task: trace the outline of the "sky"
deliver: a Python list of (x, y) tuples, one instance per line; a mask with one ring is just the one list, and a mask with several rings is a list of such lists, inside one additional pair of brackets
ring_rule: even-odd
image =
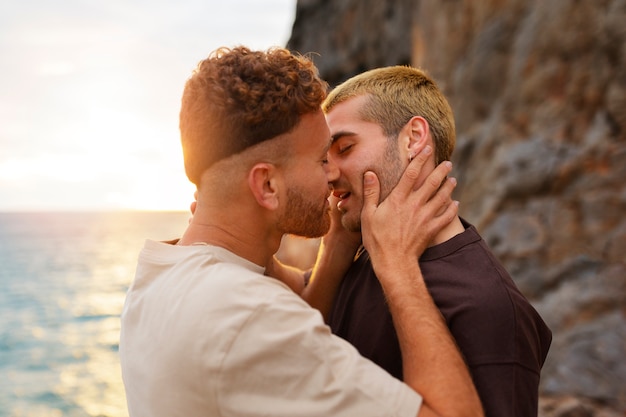
[(286, 45), (295, 17), (296, 0), (149, 0), (65, 0), (58, 2), (43, 0), (21, 0), (1, 3), (0, 15), (0, 211), (65, 211), (127, 209), (152, 210), (188, 210), (195, 189), (184, 174), (178, 127), (178, 112), (184, 83), (197, 63), (218, 47), (244, 45), (257, 49)]

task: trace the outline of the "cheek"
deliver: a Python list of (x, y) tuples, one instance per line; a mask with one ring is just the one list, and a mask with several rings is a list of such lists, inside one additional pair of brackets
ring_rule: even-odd
[(336, 161), (337, 166), (340, 172), (340, 175), (349, 180), (349, 182), (354, 183), (355, 178), (362, 178), (363, 173), (365, 172), (368, 166), (370, 166), (368, 155), (358, 155), (353, 153), (349, 156), (341, 158), (337, 158)]
[(372, 155), (368, 154), (363, 156), (360, 158), (355, 158), (347, 169), (346, 172), (346, 177), (353, 187), (358, 190), (362, 190), (364, 172), (371, 171), (380, 176), (384, 166), (382, 163), (380, 155)]

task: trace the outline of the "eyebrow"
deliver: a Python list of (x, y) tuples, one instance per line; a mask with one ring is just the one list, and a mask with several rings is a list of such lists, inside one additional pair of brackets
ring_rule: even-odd
[(342, 137), (347, 136), (354, 136), (358, 135), (354, 132), (348, 131), (339, 131), (331, 136), (331, 145), (335, 142)]

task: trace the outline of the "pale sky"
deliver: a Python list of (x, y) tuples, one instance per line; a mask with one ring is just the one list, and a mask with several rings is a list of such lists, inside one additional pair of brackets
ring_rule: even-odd
[(257, 49), (286, 45), (295, 15), (296, 0), (149, 0), (65, 0), (58, 2), (43, 0), (19, 0), (0, 5), (0, 211), (136, 209), (187, 210), (195, 189), (184, 176), (178, 129), (178, 113), (183, 86), (195, 65), (217, 47), (242, 44)]

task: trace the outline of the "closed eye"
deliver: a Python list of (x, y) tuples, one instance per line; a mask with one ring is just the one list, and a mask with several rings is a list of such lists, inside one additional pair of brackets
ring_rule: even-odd
[(342, 154), (346, 152), (351, 149), (353, 145), (351, 144), (344, 147), (339, 148), (338, 150), (338, 154)]

